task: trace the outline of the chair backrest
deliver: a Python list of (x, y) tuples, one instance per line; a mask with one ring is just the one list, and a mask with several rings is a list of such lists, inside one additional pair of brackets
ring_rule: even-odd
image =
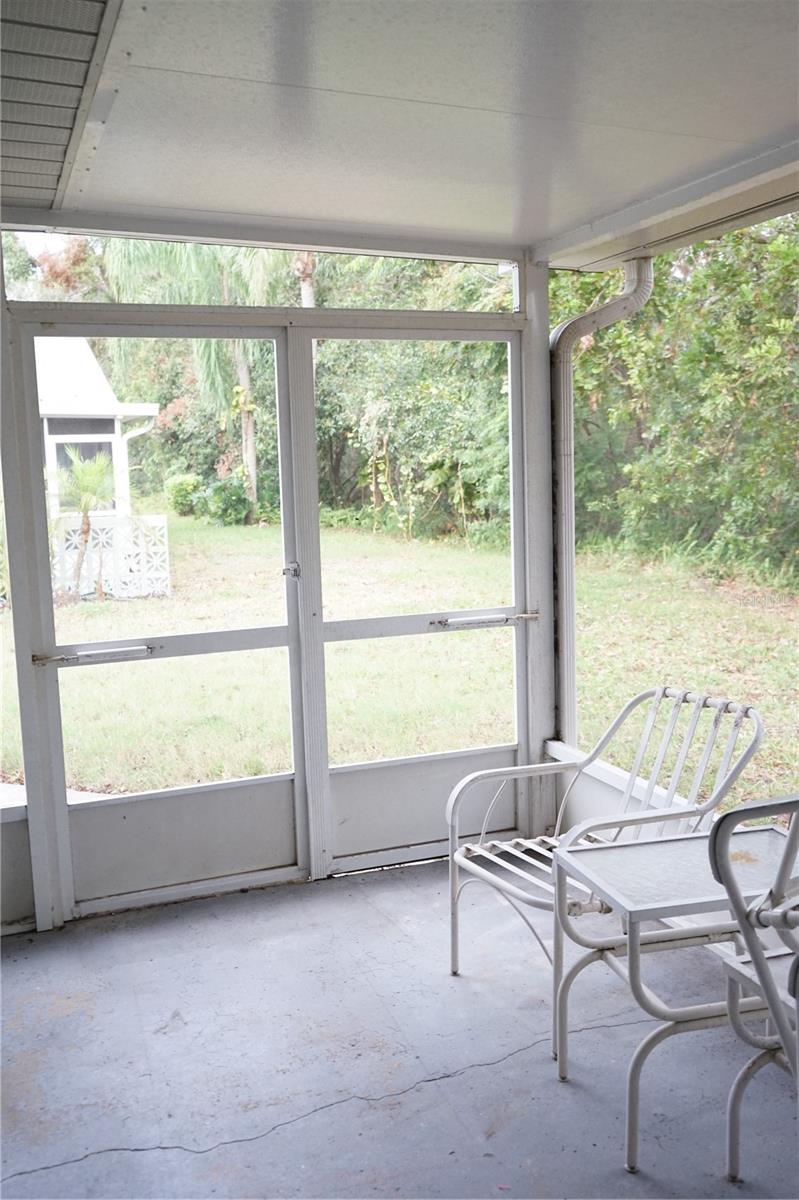
[[(624, 707), (588, 756), (585, 766), (609, 748), (608, 759), (628, 772), (620, 807), (621, 816), (672, 807), (698, 808), (700, 812), (688, 825), (693, 831), (711, 823), (713, 811), (730, 790), (761, 742), (764, 730), (759, 716), (752, 706), (663, 685), (640, 693)], [(681, 823), (669, 825), (669, 833), (677, 834), (684, 831)]]
[[(737, 922), (757, 980), (793, 1071), (797, 1072), (797, 1041), (780, 998), (758, 930), (774, 929), (791, 952), (799, 958), (799, 795), (755, 802), (723, 814), (714, 824), (710, 834), (708, 850), (711, 869), (715, 878), (726, 889), (732, 914)], [(789, 817), (785, 845), (775, 869), (773, 882), (768, 892), (747, 906), (736, 876), (731, 841), (735, 829), (746, 820), (767, 818), (772, 820)], [(789, 974), (788, 989), (796, 988), (797, 967), (795, 961)]]

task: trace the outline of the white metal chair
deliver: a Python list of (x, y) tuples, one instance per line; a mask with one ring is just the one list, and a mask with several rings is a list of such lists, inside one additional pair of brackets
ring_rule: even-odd
[[(730, 1022), (740, 1037), (758, 1051), (735, 1078), (729, 1096), (727, 1114), (727, 1176), (732, 1182), (739, 1178), (741, 1105), (748, 1082), (771, 1061), (799, 1080), (799, 1016), (797, 996), (799, 973), (799, 796), (752, 803), (721, 816), (711, 831), (708, 850), (712, 872), (727, 892), (731, 911), (738, 924), (744, 953), (734, 956), (725, 955), (728, 984), (727, 1000)], [(736, 856), (730, 845), (732, 834), (742, 822), (756, 818), (777, 818), (787, 816), (791, 821), (773, 884), (767, 893), (748, 905), (744, 899), (735, 866)], [(770, 1019), (770, 1030), (765, 1034), (757, 1033), (744, 1021), (741, 1009), (743, 996), (754, 992), (764, 999)], [(774, 930), (781, 941), (768, 944), (767, 930)]]
[[(553, 853), (558, 844), (576, 844), (583, 840), (635, 838), (649, 825), (649, 836), (660, 836), (666, 828), (675, 834), (707, 828), (713, 813), (759, 746), (763, 733), (760, 717), (752, 706), (661, 685), (641, 692), (625, 705), (590, 752), (578, 759), (506, 767), (473, 773), (459, 782), (448, 799), (451, 929), (451, 972), (459, 974), (459, 937), (458, 906), (464, 885), (477, 880), (495, 887), (525, 921), (553, 965), (556, 994), (562, 973), (562, 958), (556, 938), (554, 962), (524, 911), (525, 907), (553, 910), (554, 892), (551, 880)], [(560, 806), (552, 835), (502, 841), (492, 840), (485, 835), (493, 808), (509, 780), (530, 780), (574, 771)], [(643, 728), (627, 761), (631, 763), (616, 815), (582, 823), (561, 838), (560, 831), (568, 796), (577, 779), (609, 746), (627, 745), (631, 725), (642, 719)], [(463, 801), (473, 788), (488, 780), (500, 784), (486, 811), (479, 840), (460, 844), (459, 814)], [(569, 915), (607, 911), (601, 900), (577, 884), (569, 903)], [(737, 749), (742, 727), (747, 726), (744, 749)], [(685, 792), (679, 791), (683, 779), (688, 780)], [(461, 883), (460, 871), (470, 876)]]

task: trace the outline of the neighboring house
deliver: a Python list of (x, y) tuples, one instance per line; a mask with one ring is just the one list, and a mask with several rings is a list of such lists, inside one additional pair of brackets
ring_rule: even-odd
[(123, 404), (119, 402), (86, 338), (78, 337), (36, 338), (35, 349), (39, 411), (42, 418), (50, 516), (58, 517), (62, 511), (59, 495), (59, 472), (70, 467), (66, 446), (77, 446), (82, 458), (87, 459), (105, 451), (112, 460), (114, 471), (114, 511), (121, 516), (131, 516), (128, 442), (152, 429), (158, 410), (158, 404)]
[[(170, 593), (166, 517), (161, 515), (134, 516), (131, 509), (128, 442), (152, 429), (158, 410), (158, 404), (120, 404), (86, 337), (40, 337), (35, 340), (36, 375), (47, 478), (47, 496), (51, 530), (51, 565), (55, 594), (105, 595), (119, 599)], [(77, 563), (81, 542), (81, 514), (72, 507), (66, 507), (59, 491), (64, 472), (72, 469), (67, 447), (75, 446), (84, 460), (105, 452), (111, 457), (114, 475), (114, 498), (111, 508), (90, 513), (91, 533), (81, 568)], [(79, 587), (74, 576), (80, 571)]]

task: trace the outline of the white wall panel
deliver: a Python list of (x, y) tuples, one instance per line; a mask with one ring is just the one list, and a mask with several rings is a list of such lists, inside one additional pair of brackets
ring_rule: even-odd
[(15, 811), (3, 810), (0, 831), (0, 919), (4, 928), (19, 922), (33, 919), (34, 903), (28, 824), (25, 816)]
[(293, 782), (288, 776), (218, 785), (199, 790), (70, 805), (69, 815), (75, 870), (76, 901), (90, 900), (212, 878), (292, 865), (297, 862), (294, 827)]
[[(344, 766), (331, 768), (331, 787), (333, 850), (336, 859), (396, 848), (395, 861), (404, 861), (408, 846), (444, 840), (448, 835), (445, 807), (449, 793), (458, 781), (472, 771), (515, 764), (515, 747), (500, 747), (490, 749), (404, 760), (392, 760), (351, 767)], [(474, 799), (464, 804), (461, 826), (464, 836), (479, 833), (486, 802), (494, 793), (489, 789), (475, 788)], [(506, 829), (515, 827), (515, 789), (509, 785), (493, 811), (490, 829)]]

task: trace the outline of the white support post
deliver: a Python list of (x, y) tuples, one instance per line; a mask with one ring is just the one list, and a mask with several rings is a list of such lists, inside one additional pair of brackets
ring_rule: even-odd
[(123, 432), (121, 419), (117, 418), (114, 422), (114, 433), (112, 445), (112, 462), (114, 478), (115, 504), (115, 511), (118, 517), (130, 517), (131, 511), (128, 441)]
[(43, 473), (41, 425), (38, 410), (32, 338), (23, 346), (3, 302), (2, 459), (7, 538), (23, 756), (36, 923), (39, 931), (58, 927), (73, 916), (74, 889), (67, 804), (58, 680), (55, 668), (34, 668), (32, 655), (53, 654), (55, 647), (45, 490), (42, 485)]
[[(288, 640), (292, 743), (292, 758), (294, 777), (294, 810), (297, 863), (300, 870), (310, 873), (308, 810), (308, 792), (305, 761), (305, 728), (302, 677), (302, 640), (300, 634), (300, 613), (298, 580), (287, 567), (284, 577)], [(292, 421), (291, 412), (287, 337), (284, 329), (275, 336), (275, 361), (281, 518), (284, 564), (298, 563), (300, 554), (297, 542)]]
[(294, 510), (297, 552), (296, 567), (299, 572), (293, 580), (297, 589), (302, 690), (303, 733), (308, 820), (309, 867), (312, 879), (324, 878), (332, 867), (332, 851), (329, 825), (330, 799), (321, 574), (321, 556), (319, 535), (313, 356), (313, 336), (308, 330), (290, 327), (287, 331), (288, 356), (288, 386), (291, 415), (291, 442)]
[[(526, 642), (527, 706), (527, 761), (542, 761), (545, 743), (555, 732), (555, 653), (554, 630), (552, 477), (552, 436), (550, 400), (548, 268), (528, 260), (519, 265), (528, 321), (521, 335), (522, 438), (523, 446), (523, 498), (525, 529), (525, 611), (540, 613), (536, 621), (524, 622)], [(530, 783), (527, 809), (519, 812), (519, 826), (527, 837), (541, 834), (555, 822), (555, 786), (550, 778)]]

